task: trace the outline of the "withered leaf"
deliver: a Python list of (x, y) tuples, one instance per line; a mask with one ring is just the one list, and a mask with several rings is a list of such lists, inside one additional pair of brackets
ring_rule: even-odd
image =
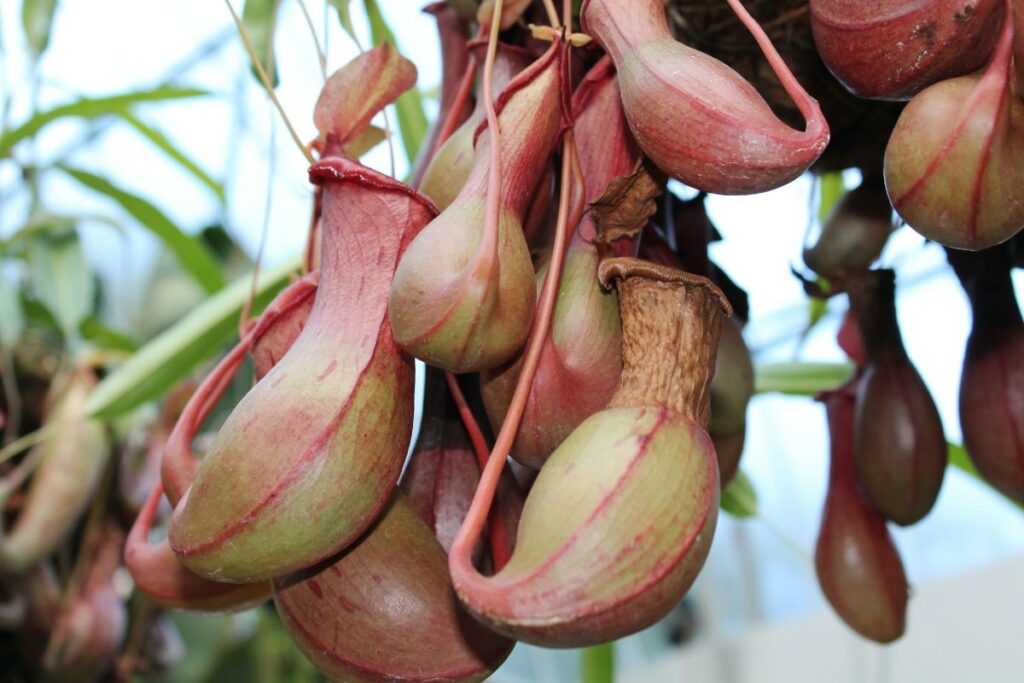
[(611, 244), (619, 239), (635, 239), (657, 210), (657, 199), (663, 192), (667, 178), (659, 169), (640, 158), (630, 175), (617, 177), (610, 182), (602, 195), (590, 203), (590, 212), (597, 229), (594, 243), (602, 255), (612, 251)]

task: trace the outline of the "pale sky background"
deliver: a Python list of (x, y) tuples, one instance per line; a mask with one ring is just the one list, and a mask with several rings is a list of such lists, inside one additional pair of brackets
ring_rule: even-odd
[[(213, 176), (225, 180), (229, 199), (224, 212), (215, 197), (126, 125), (110, 124), (95, 142), (71, 153), (69, 162), (98, 173), (152, 200), (188, 232), (221, 219), (249, 255), (257, 251), (271, 190), (265, 262), (272, 265), (298, 252), (306, 236), (311, 193), (304, 158), (298, 153), (265, 96), (243, 66), (248, 63), (223, 2), (209, 0), (61, 0), (49, 50), (41, 62), (40, 109), (83, 95), (105, 95), (156, 85), (172, 66), (218, 36), (227, 36), (221, 47), (179, 77), (178, 83), (211, 89), (213, 98), (140, 107), (140, 118), (158, 127)], [(827, 608), (818, 590), (810, 561), (824, 492), (827, 449), (823, 408), (807, 399), (762, 395), (751, 405), (744, 465), (760, 495), (762, 521), (738, 522), (722, 516), (710, 560), (693, 591), (694, 599), (716, 605), (706, 637), (724, 637), (761, 620), (776, 620)], [(789, 266), (798, 264), (807, 229), (812, 183), (806, 176), (778, 191), (750, 197), (711, 197), (708, 207), (725, 241), (712, 246), (712, 257), (750, 294), (752, 320), (745, 333), (760, 362), (794, 360), (796, 338), (806, 319), (806, 302)], [(960, 441), (956, 404), (961, 360), (970, 319), (966, 301), (940, 250), (905, 227), (893, 235), (880, 263), (898, 270), (898, 314), (908, 351), (936, 398), (949, 440)], [(954, 574), (1024, 551), (1024, 515), (960, 472), (950, 469), (938, 505), (926, 520), (910, 529), (893, 530), (912, 582)], [(111, 320), (128, 330), (144, 306), (142, 285), (158, 247), (141, 229), (131, 229), (128, 242), (100, 224), (81, 226), (88, 257), (118, 296)], [(311, 111), (321, 85), (315, 50), (296, 0), (283, 0), (276, 43), (281, 80), (278, 95), (303, 140), (315, 137)], [(407, 0), (380, 0), (403, 54), (418, 64), (421, 89), (432, 92), (439, 80), (437, 40), (432, 19)], [(0, 2), (1, 87), (13, 103), (7, 124), (21, 122), (30, 110), (19, 2)], [(131, 227), (131, 219), (56, 172), (41, 179), (46, 204), (67, 213), (109, 213)], [(834, 336), (845, 299), (831, 302), (832, 314), (807, 338), (800, 360), (842, 361)], [(12, 164), (0, 160), (0, 234), (9, 234), (25, 219), (25, 193), (7, 196), (17, 177)], [(559, 656), (518, 648), (504, 680), (541, 679), (567, 664)], [(80, 122), (71, 121), (48, 127), (34, 149), (41, 160), (64, 152), (85, 130)], [(339, 28), (333, 10), (326, 16), (329, 73), (355, 55), (355, 48)], [(633, 638), (621, 647), (627, 665), (638, 665), (651, 648)], [(381, 145), (363, 161), (386, 172), (389, 155)], [(322, 39), (325, 6), (318, 0), (306, 0)], [(366, 29), (360, 1), (351, 3), (358, 28)], [(769, 528), (778, 529), (801, 550), (797, 552)], [(399, 144), (397, 176), (407, 170)]]

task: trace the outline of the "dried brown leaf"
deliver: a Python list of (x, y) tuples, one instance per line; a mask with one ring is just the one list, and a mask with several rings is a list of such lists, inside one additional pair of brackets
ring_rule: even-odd
[(616, 177), (610, 182), (602, 195), (590, 203), (590, 212), (598, 232), (593, 242), (603, 256), (610, 252), (612, 243), (621, 239), (636, 239), (657, 209), (657, 199), (664, 191), (666, 176), (654, 166), (639, 159), (631, 175)]

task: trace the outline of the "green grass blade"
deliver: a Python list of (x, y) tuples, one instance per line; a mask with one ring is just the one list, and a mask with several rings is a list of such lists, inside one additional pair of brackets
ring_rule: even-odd
[(186, 234), (155, 206), (146, 199), (121, 189), (102, 177), (83, 170), (60, 165), (63, 171), (85, 186), (114, 200), (137, 221), (155, 235), (176, 257), (186, 271), (190, 273), (207, 292), (214, 292), (222, 288), (225, 282), (218, 264), (211, 252), (196, 238)]
[(81, 337), (96, 346), (105, 349), (120, 351), (134, 352), (138, 350), (140, 344), (131, 336), (107, 326), (99, 317), (92, 315), (83, 319), (79, 326), (79, 333)]
[(581, 683), (613, 683), (615, 678), (614, 655), (614, 642), (609, 642), (581, 649)]
[[(273, 45), (276, 21), (280, 0), (246, 0), (243, 8), (242, 21), (255, 53), (268, 76), (272, 86), (277, 87), (279, 80)], [(252, 66), (252, 73), (257, 82), (262, 84), (256, 69)]]
[[(986, 479), (979, 472), (963, 446), (956, 444), (948, 443), (948, 454), (949, 464), (976, 478), (979, 482), (988, 487), (1000, 495), (1004, 495), (992, 487)], [(1005, 499), (1020, 509), (1024, 511), (1024, 505), (1009, 498)]]
[[(211, 357), (236, 334), (239, 315), (250, 292), (251, 275), (246, 275), (232, 283), (197, 307), (186, 317), (150, 341), (124, 363), (102, 380), (90, 397), (86, 412), (90, 417), (111, 418), (125, 413), (147, 401), (157, 398), (192, 371), (198, 364)], [(262, 272), (257, 288), (254, 311), (260, 310), (281, 289), (288, 283), (289, 277), (299, 269), (298, 257)]]
[(114, 113), (140, 103), (183, 99), (204, 96), (210, 93), (199, 89), (168, 86), (161, 86), (153, 89), (131, 92), (113, 96), (96, 98), (84, 98), (38, 113), (20, 126), (0, 134), (0, 159), (9, 155), (12, 148), (19, 142), (31, 137), (48, 124), (58, 119), (72, 117), (91, 119)]
[(26, 254), (31, 285), (34, 294), (56, 321), (66, 343), (74, 347), (79, 342), (79, 326), (82, 320), (94, 312), (96, 303), (96, 290), (95, 277), (85, 259), (77, 234), (73, 229), (62, 233), (40, 237), (29, 244)]
[(19, 228), (6, 240), (0, 239), (0, 256), (16, 256), (24, 250), (24, 245), (36, 238), (48, 235), (58, 235), (70, 229), (78, 227), (83, 223), (90, 222), (99, 224), (112, 229), (123, 237), (127, 234), (124, 227), (106, 216), (94, 214), (78, 214), (74, 215), (58, 214), (47, 211), (36, 211), (30, 215), (26, 223)]
[(791, 363), (760, 364), (755, 368), (755, 393), (775, 392), (803, 396), (813, 396), (819, 392), (836, 388), (853, 373), (853, 365), (845, 363), (822, 363), (797, 362)]
[(720, 500), (720, 508), (736, 518), (745, 519), (755, 517), (758, 512), (758, 498), (755, 488), (746, 473), (741, 470), (736, 473), (733, 479), (722, 492)]
[(23, 0), (22, 11), (22, 22), (27, 44), (32, 55), (35, 59), (44, 52), (49, 42), (54, 12), (56, 5), (56, 0)]
[(334, 7), (338, 15), (340, 24), (343, 30), (347, 33), (354, 43), (359, 44), (359, 40), (355, 32), (351, 17), (350, 8), (350, 4), (351, 0), (329, 0), (330, 4)]
[(201, 183), (213, 192), (222, 205), (226, 200), (225, 191), (223, 185), (215, 180), (196, 163), (173, 145), (163, 132), (154, 128), (137, 117), (129, 111), (125, 110), (117, 112), (119, 116), (185, 170), (191, 174)]

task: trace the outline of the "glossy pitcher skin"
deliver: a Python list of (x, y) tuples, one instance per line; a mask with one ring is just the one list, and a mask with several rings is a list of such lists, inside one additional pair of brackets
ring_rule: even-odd
[[(585, 419), (605, 406), (617, 387), (621, 370), (621, 326), (615, 294), (600, 287), (597, 277), (599, 254), (593, 242), (598, 232), (590, 212), (586, 212), (570, 239), (550, 335), (545, 341), (541, 359), (511, 454), (519, 462), (538, 470), (560, 443)], [(633, 173), (640, 156), (624, 119), (613, 66), (606, 57), (591, 69), (574, 94), (573, 105), (577, 143), (586, 202), (600, 198), (612, 180)], [(480, 374), (485, 406), (492, 426), (497, 430), (506, 415), (522, 365), (522, 353), (512, 362)], [(541, 289), (547, 270), (546, 265), (537, 272), (537, 292)]]
[(868, 4), (857, 0), (810, 0), (811, 25), (818, 50), (829, 69), (850, 91), (861, 97), (900, 100), (908, 99), (926, 87), (938, 81), (966, 74), (982, 66), (989, 56), (1001, 23), (1004, 7), (1003, 0), (978, 0), (968, 3), (957, 0), (888, 0)]
[(972, 311), (972, 327), (965, 349), (959, 394), (959, 412), (965, 448), (981, 474), (992, 486), (1011, 499), (1024, 504), (1024, 362), (1024, 325), (1012, 282), (1009, 255), (1003, 246), (975, 253), (948, 250), (947, 255), (969, 299)]
[(663, 617), (682, 597), (704, 563), (717, 519), (719, 483), (715, 451), (705, 430), (709, 417), (710, 383), (722, 317), (730, 310), (722, 295), (708, 280), (631, 258), (605, 260), (600, 271), (602, 283), (617, 285), (623, 324), (623, 380), (608, 406), (579, 425), (545, 464), (529, 492), (520, 523), (516, 548), (509, 563), (494, 576), (484, 577), (467, 566), (465, 555), (452, 554), (449, 565), (459, 598), (479, 618), (498, 631), (527, 642), (554, 647), (574, 647), (614, 639), (636, 631)]
[(853, 463), (854, 421), (856, 402), (856, 386), (848, 384), (819, 396), (827, 409), (831, 446), (831, 453), (827, 491), (815, 553), (815, 568), (819, 583), (826, 597), (837, 613), (849, 626), (865, 637), (881, 643), (892, 642), (904, 634), (909, 588), (901, 558), (887, 529), (885, 519), (872, 508), (861, 492)]
[(274, 579), (274, 601), (283, 622), (299, 649), (333, 681), (483, 681), (506, 659), (514, 643), (471, 619), (454, 597), (443, 548), (403, 495), (399, 492), (364, 538), (330, 561), (307, 570)]
[(942, 484), (946, 468), (947, 448), (939, 413), (927, 388), (905, 350), (897, 323), (895, 303), (895, 276), (892, 270), (871, 270), (847, 279), (847, 289), (867, 355), (867, 364), (858, 384), (857, 396), (854, 461), (859, 480), (869, 501), (884, 517), (901, 525), (909, 525), (923, 518), (933, 507)]
[(325, 185), (322, 264), (320, 282), (308, 322), (288, 352), (240, 403), (226, 421), (200, 467), (193, 485), (172, 516), (169, 540), (180, 560), (193, 571), (217, 580), (239, 583), (258, 581), (313, 564), (350, 543), (367, 528), (391, 494), (403, 462), (411, 429), (412, 393), (412, 362), (393, 344), (385, 299), (401, 252), (412, 236), (435, 215), (430, 202), (402, 185), (341, 156), (328, 155), (311, 169), (311, 179)]
[[(777, 118), (761, 95), (735, 71), (718, 60), (676, 41), (670, 34), (662, 0), (587, 0), (580, 11), (583, 27), (615, 60), (625, 113), (638, 144), (657, 166), (672, 176), (697, 189), (724, 194), (741, 194), (765, 191), (783, 185), (798, 176), (818, 158), (829, 140), (829, 130), (818, 106), (795, 81), (758, 27), (753, 30), (788, 92), (796, 100), (808, 124), (805, 131), (794, 130)], [(730, 0), (734, 10), (741, 7)]]
[(557, 40), (544, 55), (510, 82), (497, 101), (501, 182), (494, 225), (487, 220), (486, 203), (491, 160), (490, 139), (484, 123), (478, 131), (472, 172), (453, 202), (411, 243), (395, 274), (388, 309), (396, 341), (408, 353), (432, 365), (457, 373), (477, 371), (505, 363), (523, 345), (529, 332), (535, 308), (534, 269), (522, 230), (528, 206), (562, 128), (565, 45)]
[(884, 170), (887, 193), (894, 208), (909, 225), (926, 237), (956, 249), (980, 250), (1003, 242), (1024, 228), (1024, 160), (1024, 103), (1013, 87), (1012, 52), (1015, 28), (1009, 1), (1000, 37), (986, 69), (935, 83), (915, 96), (902, 111), (885, 150)]
[(125, 547), (124, 560), (137, 588), (158, 604), (168, 608), (204, 612), (236, 611), (251, 607), (270, 598), (271, 587), (268, 581), (238, 584), (218, 582), (201, 577), (185, 567), (174, 554), (166, 538), (155, 544), (150, 544), (149, 537), (166, 486), (168, 501), (175, 507), (193, 482), (200, 463), (190, 448), (194, 437), (239, 370), (247, 353), (252, 357), (255, 379), (261, 380), (292, 345), (307, 322), (320, 274), (315, 271), (290, 284), (269, 304), (243, 339), (209, 374), (193, 393), (166, 441), (161, 466), (161, 480), (152, 488), (129, 533)]

